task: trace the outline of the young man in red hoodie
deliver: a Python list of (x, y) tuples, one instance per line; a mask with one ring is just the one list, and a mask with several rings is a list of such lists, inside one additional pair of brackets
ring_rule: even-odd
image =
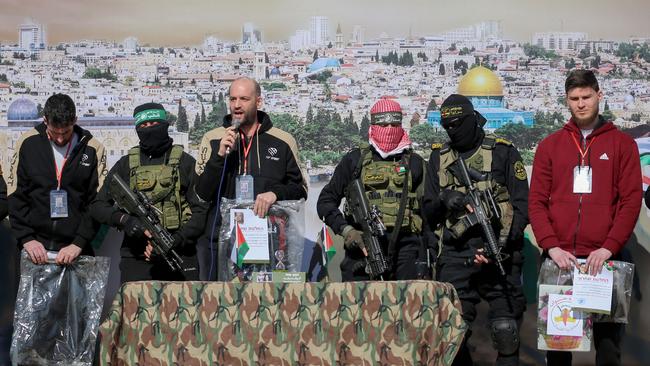
[[(539, 145), (534, 160), (529, 199), (529, 217), (536, 238), (545, 255), (551, 258), (560, 268), (569, 269), (577, 263), (577, 258), (586, 258), (589, 270), (593, 275), (602, 269), (604, 261), (617, 257), (633, 231), (639, 214), (642, 200), (642, 187), (638, 148), (634, 140), (617, 129), (611, 121), (606, 121), (599, 114), (599, 104), (603, 96), (593, 72), (588, 70), (576, 70), (571, 72), (565, 83), (566, 98), (572, 118), (558, 131), (545, 138)], [(594, 340), (596, 351), (596, 365), (620, 365), (620, 345), (622, 325), (613, 323), (594, 323)], [(571, 365), (571, 352), (548, 351), (547, 356), (547, 365)]]

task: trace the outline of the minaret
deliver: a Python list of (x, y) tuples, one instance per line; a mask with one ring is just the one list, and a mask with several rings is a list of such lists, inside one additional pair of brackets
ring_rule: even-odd
[(336, 37), (335, 44), (336, 49), (342, 49), (344, 45), (343, 34), (341, 30), (341, 27), (339, 22), (338, 24), (336, 33)]

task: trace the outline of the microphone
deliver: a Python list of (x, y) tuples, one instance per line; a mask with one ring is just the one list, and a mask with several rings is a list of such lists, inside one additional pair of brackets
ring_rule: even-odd
[[(242, 121), (238, 119), (234, 119), (232, 122), (232, 128), (233, 126), (236, 133), (236, 136), (234, 142), (233, 141), (233, 146), (237, 146), (236, 145), (238, 141), (239, 134), (237, 133), (241, 124)], [(225, 154), (228, 155), (230, 154), (231, 150), (231, 148), (229, 147), (227, 147)]]

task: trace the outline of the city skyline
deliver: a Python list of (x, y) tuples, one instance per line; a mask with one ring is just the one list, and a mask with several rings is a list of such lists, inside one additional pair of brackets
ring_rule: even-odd
[[(450, 4), (440, 1), (415, 0), (406, 2), (406, 6), (383, 0), (345, 2), (338, 0), (316, 3), (287, 0), (268, 2), (251, 1), (244, 5), (193, 0), (182, 2), (145, 0), (135, 3), (125, 0), (118, 0), (108, 3), (95, 1), (61, 0), (44, 4), (36, 0), (1, 0), (0, 39), (4, 43), (18, 43), (17, 27), (30, 18), (46, 27), (48, 43), (71, 42), (82, 39), (102, 39), (120, 42), (130, 36), (137, 37), (140, 43), (169, 46), (199, 45), (205, 36), (212, 35), (224, 40), (240, 41), (242, 25), (249, 21), (263, 32), (265, 41), (286, 41), (299, 29), (308, 29), (311, 16), (326, 16), (329, 22), (330, 38), (334, 42), (334, 29), (340, 23), (347, 42), (355, 25), (363, 25), (367, 39), (376, 38), (382, 31), (392, 37), (422, 36), (433, 35), (486, 20), (496, 20), (501, 22), (504, 37), (519, 42), (529, 42), (534, 32), (553, 31), (587, 32), (590, 39), (626, 40), (633, 36), (650, 37), (650, 24), (646, 19), (650, 9), (650, 2), (643, 0), (621, 0), (615, 3), (605, 0), (590, 1), (587, 6), (582, 2), (564, 2), (557, 0), (526, 4), (513, 0), (494, 0), (490, 2), (470, 0), (460, 0)], [(478, 7), (482, 7), (480, 11), (468, 12)]]

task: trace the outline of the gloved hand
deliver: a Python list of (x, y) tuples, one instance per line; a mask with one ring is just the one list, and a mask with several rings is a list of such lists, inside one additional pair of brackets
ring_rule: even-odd
[(118, 228), (124, 231), (125, 235), (132, 238), (145, 238), (145, 232), (144, 234), (145, 229), (138, 218), (127, 214), (123, 214), (119, 221)]
[(466, 211), (467, 199), (466, 195), (460, 192), (453, 190), (448, 189), (444, 189), (440, 194), (440, 198), (444, 206), (449, 210), (455, 212)]
[(346, 225), (342, 231), (342, 235), (344, 238), (344, 248), (347, 250), (357, 249), (361, 249), (365, 248), (362, 235), (364, 234), (361, 231), (357, 230), (351, 225)]

